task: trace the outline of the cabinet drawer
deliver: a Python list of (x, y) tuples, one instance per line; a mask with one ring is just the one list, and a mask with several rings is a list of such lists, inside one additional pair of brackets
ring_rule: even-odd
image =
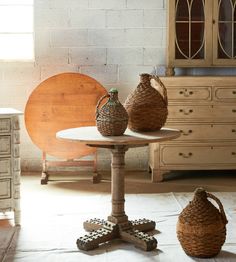
[(12, 198), (11, 197), (11, 179), (0, 179), (0, 199)]
[(11, 136), (0, 136), (0, 155), (10, 155), (11, 153)]
[(161, 165), (208, 165), (215, 164), (213, 165), (224, 164), (229, 164), (236, 165), (236, 146), (203, 146), (195, 145), (189, 146), (167, 145), (161, 145), (160, 151), (161, 157)]
[(236, 114), (236, 105), (228, 105), (224, 106), (218, 105), (172, 105), (168, 107), (168, 112), (169, 112), (167, 121), (169, 122), (176, 121), (185, 121), (214, 122), (235, 122)]
[(0, 121), (0, 133), (10, 133), (11, 127), (11, 119), (9, 118), (1, 118)]
[(221, 106), (215, 105), (213, 109), (213, 115), (214, 119), (219, 120), (234, 122), (235, 124), (236, 116), (236, 104), (234, 104), (232, 105), (225, 106), (223, 105)]
[(167, 89), (168, 94), (168, 98), (171, 102), (171, 100), (176, 101), (180, 101), (203, 100), (207, 100), (205, 101), (211, 100), (211, 88), (209, 87), (172, 87)]
[(212, 118), (213, 112), (213, 108), (212, 106), (202, 105), (172, 105), (168, 107), (168, 120), (166, 121), (176, 121), (176, 120), (180, 121), (199, 120), (200, 122), (203, 121), (210, 121)]
[(170, 124), (166, 127), (177, 129), (181, 131), (181, 136), (178, 138), (174, 140), (177, 141), (192, 141), (199, 140), (197, 141), (204, 140), (202, 141), (217, 140), (235, 140), (236, 142), (236, 124), (234, 125), (227, 124), (223, 125), (219, 124), (182, 124), (180, 125)]
[(214, 100), (223, 101), (236, 102), (236, 87), (215, 87), (214, 90)]
[(6, 158), (0, 158), (0, 177), (7, 176), (8, 176), (12, 173), (10, 172), (11, 170), (11, 160)]

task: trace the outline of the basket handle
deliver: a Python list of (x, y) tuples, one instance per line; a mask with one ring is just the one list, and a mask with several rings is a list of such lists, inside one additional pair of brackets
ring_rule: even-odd
[(158, 76), (154, 75), (152, 75), (150, 80), (153, 79), (159, 84), (163, 91), (163, 96), (164, 102), (166, 106), (168, 105), (167, 90), (165, 86)]
[(223, 206), (219, 199), (210, 193), (207, 192), (206, 195), (207, 193), (207, 197), (212, 198), (214, 200), (215, 200), (219, 207), (222, 218), (224, 223), (227, 224), (228, 222), (228, 221), (225, 214)]
[(110, 96), (110, 94), (106, 94), (102, 96), (99, 100), (96, 106), (96, 120), (98, 118), (99, 114), (99, 107), (101, 103), (105, 98), (109, 98)]

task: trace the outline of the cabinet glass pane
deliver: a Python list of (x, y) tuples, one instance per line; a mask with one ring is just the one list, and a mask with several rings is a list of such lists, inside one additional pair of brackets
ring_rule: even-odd
[(175, 59), (204, 59), (204, 49), (205, 33), (204, 29), (205, 25), (205, 15), (204, 11), (205, 5), (205, 0), (176, 0), (176, 17), (175, 34), (176, 32), (175, 40), (176, 38), (175, 45)]
[(204, 23), (192, 23), (191, 26), (191, 58), (194, 59), (199, 59), (204, 58)]
[(189, 7), (188, 0), (176, 0), (176, 21), (189, 21)]
[(236, 58), (236, 23), (233, 24), (234, 28), (234, 33), (233, 44), (234, 42), (233, 47), (233, 57)]
[(236, 21), (236, 8), (234, 8), (234, 16), (233, 14), (234, 18), (234, 21)]
[(176, 3), (176, 21), (189, 21), (189, 19), (193, 21), (204, 21), (204, 11), (205, 1), (203, 0), (176, 0), (175, 5)]
[(232, 24), (230, 23), (220, 23), (219, 25), (219, 29), (218, 46), (218, 57), (221, 58), (231, 58), (232, 56)]
[(234, 58), (236, 53), (235, 52), (236, 46), (235, 48), (236, 43), (235, 34), (235, 9), (236, 1), (234, 0), (218, 0), (218, 53), (218, 58), (223, 59), (232, 59)]
[(189, 56), (189, 23), (176, 23), (176, 58), (181, 59), (190, 57)]
[(191, 8), (191, 20), (194, 21), (204, 21), (204, 2), (206, 1), (202, 0), (192, 0), (194, 1), (190, 1), (192, 5)]
[(232, 21), (232, 0), (219, 0), (219, 21)]

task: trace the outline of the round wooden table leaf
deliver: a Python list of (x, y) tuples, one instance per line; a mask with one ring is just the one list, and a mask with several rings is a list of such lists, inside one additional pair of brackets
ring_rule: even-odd
[(86, 155), (92, 154), (96, 149), (82, 144), (72, 143), (56, 139), (56, 132), (69, 128), (95, 125), (95, 111), (97, 103), (100, 97), (106, 94), (106, 89), (98, 82), (89, 76), (78, 73), (63, 73), (50, 77), (37, 86), (31, 94), (27, 102), (25, 109), (25, 123), (28, 133), (34, 144), (47, 154), (57, 157), (67, 159), (72, 159), (79, 158)]

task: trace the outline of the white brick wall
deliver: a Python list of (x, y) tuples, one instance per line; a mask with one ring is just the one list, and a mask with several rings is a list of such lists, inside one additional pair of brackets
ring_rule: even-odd
[(108, 28), (142, 28), (143, 26), (143, 18), (144, 20), (143, 10), (108, 10), (106, 15), (107, 17), (107, 24), (106, 24)]
[(102, 9), (119, 9), (126, 8), (126, 0), (89, 0), (89, 8)]
[(106, 11), (104, 10), (91, 9), (83, 10), (83, 12), (80, 11), (82, 10), (77, 8), (70, 11), (70, 23), (71, 27), (78, 28), (105, 28), (106, 20)]
[[(109, 90), (112, 87), (117, 87), (119, 91), (119, 98), (123, 102), (129, 93), (137, 86), (139, 79), (139, 74), (144, 72), (151, 73), (165, 63), (166, 13), (166, 0), (160, 0), (42, 0), (35, 0), (35, 63), (0, 63), (0, 106), (10, 106), (24, 111), (25, 105), (30, 94), (39, 83), (51, 76), (63, 72), (81, 72), (95, 78)], [(21, 152), (23, 169), (41, 169), (41, 151), (31, 142), (24, 125), (23, 116), (21, 120), (22, 132), (21, 139), (22, 147)], [(148, 154), (146, 148), (138, 148), (127, 154), (126, 159), (129, 168), (136, 168), (145, 169), (147, 165)], [(110, 154), (103, 150), (99, 150), (99, 164), (101, 168), (110, 168)]]
[(165, 0), (134, 0), (127, 0), (127, 8), (138, 9), (152, 9), (159, 8), (157, 9), (165, 8)]
[(123, 47), (125, 48), (108, 48), (107, 51), (107, 63), (110, 64), (127, 65), (125, 64), (142, 65), (143, 63), (143, 49), (142, 47), (134, 48), (127, 48)]
[(86, 29), (61, 29), (57, 28), (55, 29), (51, 29), (50, 36), (50, 43), (52, 47), (59, 47), (63, 48), (70, 47), (83, 47), (88, 45), (88, 30)]
[(106, 55), (107, 49), (105, 48), (100, 48), (94, 47), (96, 48), (90, 47), (87, 47), (83, 48), (71, 48), (70, 51), (70, 63), (72, 64), (76, 64), (80, 66), (84, 65), (88, 65), (92, 66), (97, 65), (102, 65), (106, 64)]

